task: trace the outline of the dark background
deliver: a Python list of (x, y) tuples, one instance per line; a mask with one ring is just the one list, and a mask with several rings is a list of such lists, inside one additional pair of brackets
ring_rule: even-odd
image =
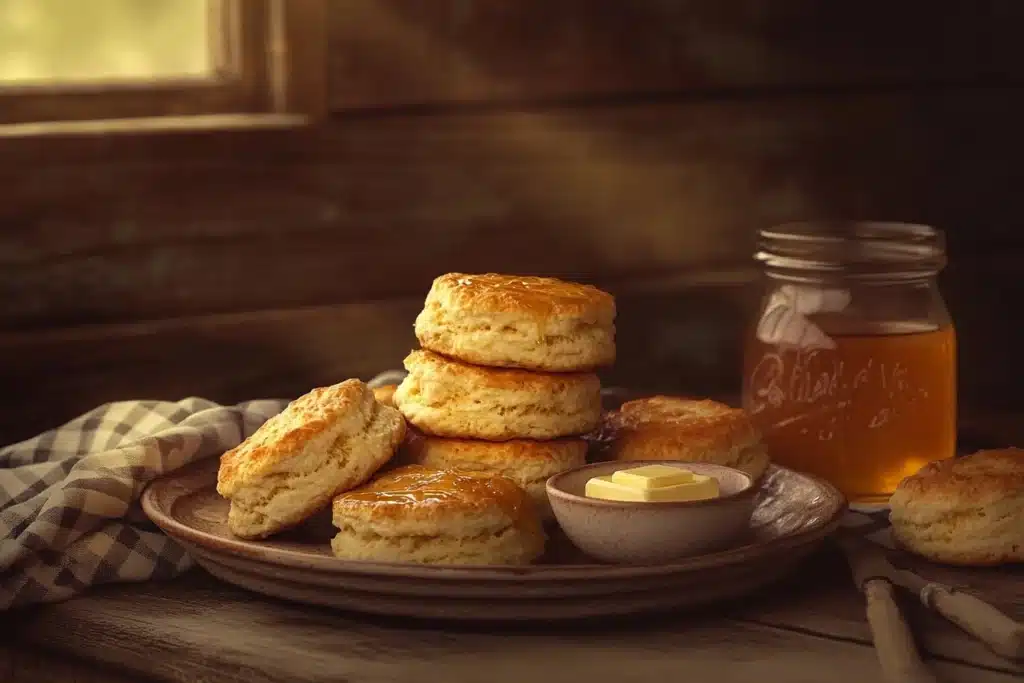
[(412, 322), (432, 277), (450, 270), (551, 274), (599, 283), (620, 296), (620, 362), (605, 380), (644, 389), (720, 392), (738, 387), (740, 335), (757, 294), (751, 252), (755, 230), (783, 221), (827, 217), (922, 221), (947, 230), (952, 261), (942, 281), (961, 339), (961, 399), (965, 412), (1007, 411), (1018, 407), (1024, 333), (1018, 321), (1024, 237), (1019, 226), (1024, 107), (1022, 85), (1024, 2), (968, 2), (768, 0), (519, 0), (331, 0), (329, 67), (332, 114), (327, 122), (307, 129), (39, 139), (0, 137), (0, 444), (31, 435), (106, 400), (200, 396), (222, 401), (296, 395), (314, 386), (397, 366), (413, 343)]

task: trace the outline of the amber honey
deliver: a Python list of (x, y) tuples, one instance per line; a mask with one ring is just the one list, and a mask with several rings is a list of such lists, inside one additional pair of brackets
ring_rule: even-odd
[(753, 335), (746, 350), (744, 406), (762, 431), (769, 454), (778, 464), (815, 474), (833, 482), (853, 502), (874, 502), (887, 499), (901, 479), (928, 462), (954, 456), (956, 438), (956, 393), (955, 334), (952, 325), (936, 326), (906, 322), (890, 323), (830, 324), (827, 319), (809, 317), (814, 334), (804, 334), (798, 343), (770, 344)]

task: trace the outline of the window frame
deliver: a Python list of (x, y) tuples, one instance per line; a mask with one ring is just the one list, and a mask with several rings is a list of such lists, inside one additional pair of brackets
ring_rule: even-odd
[(210, 0), (213, 77), (23, 86), (0, 86), (0, 125), (75, 123), (112, 120), (176, 118), (240, 114), (297, 115), (309, 119), (322, 117), (327, 110), (327, 0)]

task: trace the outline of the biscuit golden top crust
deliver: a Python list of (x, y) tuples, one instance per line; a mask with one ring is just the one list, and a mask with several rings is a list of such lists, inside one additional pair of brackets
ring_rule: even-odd
[(364, 421), (359, 418), (363, 415), (372, 415), (373, 394), (365, 383), (357, 379), (351, 379), (332, 386), (317, 388), (291, 402), (283, 411), (270, 418), (242, 443), (222, 455), (218, 475), (218, 490), (230, 490), (239, 484), (270, 469), (280, 462), (298, 454), (310, 439), (337, 425), (339, 420), (354, 417), (354, 429)]
[(522, 313), (545, 317), (558, 316), (570, 316), (604, 324), (611, 324), (615, 316), (615, 301), (613, 296), (593, 286), (568, 282), (553, 278), (494, 274), (477, 274), (449, 273), (435, 279), (426, 300), (427, 306), (440, 304), (469, 313)]
[(621, 439), (646, 439), (678, 442), (688, 450), (729, 448), (759, 441), (760, 435), (744, 411), (712, 400), (693, 400), (668, 396), (654, 396), (623, 403), (618, 409), (605, 413), (597, 442)]
[(750, 433), (755, 436), (752, 424), (744, 411), (709, 399), (693, 400), (668, 396), (653, 396), (623, 403), (618, 410), (610, 411), (606, 416), (607, 425), (617, 430), (664, 429), (674, 432), (685, 432), (697, 436), (715, 436), (721, 433), (735, 434), (738, 430)]
[(408, 465), (383, 474), (361, 487), (337, 496), (333, 503), (333, 512), (338, 514), (354, 508), (371, 509), (371, 517), (380, 518), (428, 517), (433, 514), (468, 513), (498, 507), (514, 522), (534, 514), (526, 493), (512, 481), (503, 477), (481, 472), (443, 470), (417, 465)]
[(966, 456), (929, 463), (916, 473), (904, 479), (898, 486), (892, 502), (896, 504), (902, 503), (932, 501), (972, 506), (981, 505), (1012, 495), (1024, 495), (1024, 450), (1013, 448), (985, 450)]
[(420, 349), (412, 351), (405, 359), (404, 366), (411, 373), (433, 380), (441, 379), (476, 388), (485, 388), (501, 390), (528, 391), (545, 393), (563, 390), (570, 387), (576, 388), (582, 385), (594, 385), (595, 390), (599, 391), (600, 380), (596, 374), (587, 372), (549, 374), (509, 368), (496, 368), (479, 366), (466, 363), (429, 351)]

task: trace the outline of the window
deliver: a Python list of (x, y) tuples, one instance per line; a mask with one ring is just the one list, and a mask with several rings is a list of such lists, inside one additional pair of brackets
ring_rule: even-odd
[(326, 65), (326, 0), (0, 0), (0, 124), (233, 114), (283, 114), (318, 115), (324, 106)]

